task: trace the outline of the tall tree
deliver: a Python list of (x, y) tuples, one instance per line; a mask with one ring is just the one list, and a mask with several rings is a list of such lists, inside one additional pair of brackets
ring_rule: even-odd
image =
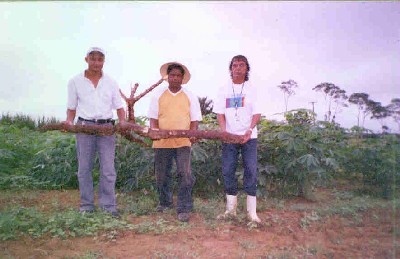
[(369, 100), (369, 95), (366, 93), (354, 93), (352, 94), (351, 94), (348, 101), (353, 104), (357, 105), (358, 109), (357, 122), (357, 126), (360, 127), (360, 121), (361, 115), (364, 110), (367, 106), (367, 104)]
[(382, 111), (381, 107), (380, 109), (381, 103), (373, 101), (374, 100), (369, 99), (369, 95), (365, 93), (353, 93), (349, 98), (349, 102), (358, 106), (358, 121), (357, 126), (360, 127), (360, 118), (362, 118), (361, 128), (362, 127), (363, 127), (365, 122), (365, 118), (370, 114), (371, 114), (371, 119), (373, 115), (373, 111), (376, 110), (376, 116), (378, 116), (378, 110)]
[[(347, 107), (347, 104), (345, 102), (348, 98), (347, 94), (346, 96), (346, 91), (344, 90), (332, 83), (324, 82), (314, 87), (312, 90), (319, 91), (324, 93), (324, 98), (327, 103), (327, 110), (324, 117), (326, 122), (327, 121), (332, 122), (335, 120), (336, 114), (340, 111), (340, 107)], [(332, 115), (332, 105), (336, 105), (334, 107), (334, 112)]]
[(400, 98), (395, 98), (393, 99), (392, 99), (390, 104), (387, 107), (390, 113), (390, 115), (398, 126), (399, 133), (400, 131)]
[(213, 102), (212, 100), (208, 100), (207, 97), (198, 97), (198, 98), (200, 105), (202, 115), (204, 116), (213, 112)]
[(348, 104), (345, 102), (348, 100), (348, 96), (346, 95), (346, 91), (342, 89), (338, 89), (337, 91), (332, 92), (332, 99), (334, 103), (333, 114), (332, 118), (332, 122), (334, 122), (337, 114), (341, 111), (341, 107), (348, 107)]
[(287, 81), (283, 81), (281, 84), (276, 87), (280, 88), (283, 91), (284, 95), (285, 109), (285, 113), (287, 113), (288, 109), (288, 101), (291, 96), (295, 94), (294, 88), (297, 88), (298, 86), (297, 82), (295, 82), (295, 81), (291, 79)]
[(381, 125), (383, 132), (385, 132), (388, 128), (385, 124), (385, 119), (390, 116), (391, 112), (390, 111), (387, 107), (383, 106), (382, 106), (380, 102), (372, 102), (371, 105), (371, 119), (377, 119)]

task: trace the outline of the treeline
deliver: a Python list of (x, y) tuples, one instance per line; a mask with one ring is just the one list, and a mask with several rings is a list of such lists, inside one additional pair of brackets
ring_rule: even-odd
[[(356, 127), (363, 128), (364, 126), (365, 119), (369, 117), (370, 119), (377, 120), (381, 125), (383, 133), (389, 130), (388, 126), (386, 125), (387, 119), (392, 119), (398, 126), (398, 130), (400, 133), (400, 98), (393, 98), (389, 104), (385, 105), (378, 101), (372, 100), (368, 93), (353, 93), (349, 95), (344, 89), (332, 83), (324, 82), (311, 89), (322, 94), (326, 103), (326, 110), (324, 114), (324, 121), (334, 123), (337, 119), (338, 114), (342, 111), (342, 109), (351, 105), (355, 105), (358, 110), (357, 123)], [(295, 94), (295, 89), (299, 87), (296, 81), (289, 79), (291, 80), (281, 82), (277, 87), (283, 92), (286, 113), (288, 110), (288, 106), (289, 98)], [(313, 107), (314, 110), (314, 103), (312, 103)]]

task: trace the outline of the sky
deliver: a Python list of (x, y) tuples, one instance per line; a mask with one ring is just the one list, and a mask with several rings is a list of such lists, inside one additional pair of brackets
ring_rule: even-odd
[[(166, 62), (175, 61), (185, 64), (193, 77), (186, 86), (197, 96), (215, 100), (219, 86), (230, 83), (229, 64), (232, 57), (241, 53), (247, 57), (251, 66), (250, 79), (258, 91), (263, 104), (263, 115), (268, 119), (281, 121), (285, 107), (283, 93), (277, 86), (283, 81), (291, 79), (297, 82), (294, 95), (289, 98), (288, 109), (312, 108), (312, 101), (319, 120), (323, 120), (327, 108), (323, 93), (311, 90), (320, 83), (329, 82), (345, 90), (347, 95), (363, 92), (369, 94), (371, 99), (387, 106), (393, 98), (400, 98), (400, 57), (400, 2), (392, 1), (320, 1), (123, 1), (117, 2), (97, 1), (81, 2), (73, 1), (13, 2), (0, 2), (0, 79), (0, 112), (5, 113), (52, 117), (64, 120), (66, 116), (67, 86), (68, 80), (88, 67), (84, 60), (88, 47), (101, 46), (106, 52), (104, 71), (115, 79), (124, 93), (129, 96), (131, 85), (139, 82), (138, 95), (160, 79), (159, 67)], [(336, 121), (343, 127), (350, 128), (357, 124), (357, 108), (353, 104), (336, 114)], [(152, 91), (135, 104), (135, 116), (146, 116)], [(382, 125), (377, 121), (366, 118), (364, 126), (379, 133)], [(394, 132), (399, 132), (398, 125), (390, 118), (384, 122)]]

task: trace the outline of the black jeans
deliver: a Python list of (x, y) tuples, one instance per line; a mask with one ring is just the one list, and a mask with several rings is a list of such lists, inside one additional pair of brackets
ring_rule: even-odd
[(195, 178), (192, 174), (191, 169), (191, 147), (181, 147), (179, 148), (155, 148), (155, 171), (160, 205), (165, 206), (173, 206), (173, 200), (171, 187), (173, 178), (171, 173), (173, 160), (175, 160), (177, 170), (178, 188), (177, 213), (189, 212), (193, 209), (192, 190), (195, 182)]

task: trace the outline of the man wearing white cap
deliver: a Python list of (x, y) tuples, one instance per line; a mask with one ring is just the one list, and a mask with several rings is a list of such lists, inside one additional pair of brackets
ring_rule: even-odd
[[(96, 47), (92, 47), (87, 52), (85, 59), (89, 67), (86, 70), (72, 78), (68, 84), (68, 93), (67, 118), (65, 124), (72, 125), (76, 116), (78, 116), (77, 125), (87, 125), (110, 126), (114, 124), (113, 115), (113, 109), (117, 110), (117, 115), (120, 123), (125, 120), (125, 113), (118, 86), (114, 80), (103, 72), (103, 67), (105, 60), (105, 53), (103, 49)], [(90, 135), (79, 133), (76, 136), (76, 143), (78, 162), (78, 175), (80, 195), (80, 212), (92, 212), (95, 210), (94, 199), (94, 191), (92, 174), (96, 153), (99, 157), (100, 167), (100, 177), (98, 193), (98, 201), (100, 209), (110, 213), (114, 216), (119, 217), (116, 206), (115, 186), (116, 178), (116, 172), (114, 163), (115, 153), (115, 135), (105, 136)]]
[[(190, 74), (187, 68), (182, 64), (175, 62), (170, 62), (165, 64), (160, 68), (160, 72), (163, 78), (167, 80), (169, 85), (161, 89), (153, 96), (148, 113), (150, 120), (150, 126), (152, 129), (171, 130), (198, 130), (198, 122), (202, 120), (199, 99), (185, 88), (182, 88), (182, 84), (186, 84), (190, 79)], [(172, 180), (171, 172), (173, 160), (175, 160), (177, 171), (178, 183), (177, 206), (178, 220), (185, 222), (189, 221), (190, 213), (193, 207), (192, 190), (196, 178), (191, 173), (191, 147), (192, 143), (189, 138), (172, 138), (153, 141), (153, 146), (155, 153), (155, 170), (159, 200), (159, 204), (155, 210), (162, 212), (173, 207), (173, 201), (171, 188)]]

